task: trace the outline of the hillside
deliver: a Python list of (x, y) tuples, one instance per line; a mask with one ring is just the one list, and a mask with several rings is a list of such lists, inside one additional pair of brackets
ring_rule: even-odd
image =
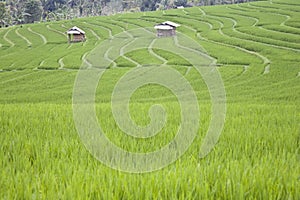
[(86, 1), (78, 0), (6, 0), (0, 0), (0, 28), (6, 26), (43, 21), (57, 21), (65, 19), (72, 19), (80, 17), (95, 16), (102, 16), (115, 14), (117, 13), (147, 11), (166, 10), (180, 6), (188, 7), (195, 6), (229, 4), (248, 2), (252, 0), (198, 0), (194, 1), (188, 0), (139, 0), (132, 1), (126, 0), (85, 0)]
[[(300, 3), (296, 0), (271, 0), (231, 5), (206, 6), (148, 12), (141, 12), (61, 21), (19, 25), (0, 29), (0, 139), (2, 143), (0, 147), (1, 172), (0, 185), (0, 198), (84, 199), (88, 198), (117, 199), (237, 199), (245, 198), (270, 199), (300, 199), (299, 187), (300, 95), (300, 41)], [(77, 93), (76, 87), (88, 88), (89, 84), (80, 82), (80, 73), (87, 73), (86, 81), (94, 80), (98, 74), (99, 82), (95, 89), (95, 115), (106, 136), (119, 147), (128, 151), (142, 153), (155, 151), (169, 144), (181, 123), (181, 103), (173, 90), (140, 78), (152, 70), (160, 72), (147, 77), (152, 80), (175, 81), (168, 76), (168, 70), (178, 71), (175, 76), (180, 84), (186, 80), (193, 91), (201, 114), (195, 123), (199, 128), (193, 142), (182, 157), (163, 169), (149, 173), (126, 173), (118, 171), (96, 160), (86, 149), (76, 121), (76, 97), (84, 96), (85, 92)], [(226, 105), (226, 117), (221, 124), (222, 133), (216, 145), (206, 157), (201, 157), (203, 138), (211, 127), (210, 120), (215, 116), (214, 105)], [(119, 113), (114, 113), (114, 104), (130, 113), (130, 120), (141, 126), (135, 130), (159, 130), (155, 137), (142, 137), (126, 134), (126, 119), (121, 124), (115, 121)], [(154, 26), (166, 20), (181, 24), (177, 29), (177, 37), (157, 38)], [(66, 31), (75, 25), (86, 32), (86, 42), (68, 43)], [(166, 114), (166, 126), (160, 129), (162, 118), (152, 121), (154, 104), (163, 104)], [(123, 107), (119, 99), (127, 98), (131, 101), (129, 107)], [(223, 84), (227, 99), (221, 99), (223, 93), (215, 94)], [(213, 85), (215, 74), (220, 75), (221, 84)], [(113, 100), (116, 89), (125, 93)], [(129, 87), (138, 80), (141, 88)], [(158, 125), (147, 129), (147, 125), (158, 121)], [(225, 107), (221, 107), (218, 114), (223, 117)], [(193, 118), (188, 123), (188, 130), (193, 129), (190, 123), (194, 123)], [(215, 95), (223, 101), (214, 102)], [(190, 114), (195, 110), (188, 107)], [(159, 116), (162, 111), (154, 110)], [(127, 92), (134, 89), (133, 93)]]
[[(52, 90), (56, 92), (62, 92), (63, 98), (55, 99), (55, 101), (68, 101), (70, 93), (60, 89), (71, 88), (75, 74), (69, 70), (78, 69), (87, 54), (103, 41), (125, 30), (143, 27), (152, 27), (157, 23), (168, 20), (182, 24), (179, 31), (195, 39), (206, 51), (209, 55), (217, 59), (227, 90), (228, 100), (233, 95), (234, 101), (241, 98), (246, 101), (260, 100), (264, 101), (283, 100), (295, 100), (299, 94), (292, 92), (296, 89), (300, 70), (298, 66), (299, 56), (299, 13), (297, 7), (285, 2), (273, 1), (273, 3), (265, 2), (213, 7), (197, 7), (180, 10), (175, 10), (117, 15), (110, 17), (103, 17), (85, 18), (73, 21), (66, 21), (18, 26), (0, 30), (1, 39), (0, 43), (1, 49), (0, 54), (1, 58), (0, 69), (4, 71), (1, 76), (5, 90), (1, 90), (1, 102), (44, 101), (52, 101), (51, 95), (47, 96), (47, 90)], [(68, 44), (66, 31), (73, 26), (77, 26), (86, 31), (87, 39), (85, 43)], [(4, 91), (19, 90), (12, 82), (4, 79), (18, 79), (18, 86), (21, 81), (24, 88), (22, 94), (13, 92), (8, 94)], [(56, 74), (58, 80), (49, 80), (47, 86), (42, 86), (46, 83), (42, 80), (49, 75), (46, 70), (52, 70), (51, 74)], [(36, 94), (37, 88), (45, 92), (45, 96), (31, 99), (26, 96)], [(35, 82), (29, 88), (27, 79)], [(58, 78), (61, 76), (65, 77), (67, 73), (68, 80)], [(130, 66), (134, 66), (134, 63), (126, 63)], [(16, 72), (8, 72), (16, 69)]]

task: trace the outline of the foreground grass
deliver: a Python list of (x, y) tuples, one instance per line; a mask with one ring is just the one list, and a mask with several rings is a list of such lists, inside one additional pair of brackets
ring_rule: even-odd
[[(130, 174), (117, 172), (101, 164), (88, 153), (81, 143), (74, 126), (71, 105), (35, 104), (23, 104), (1, 105), (1, 152), (0, 157), (2, 161), (1, 182), (2, 198), (74, 198), (79, 199), (86, 198), (145, 199), (158, 198), (169, 199), (200, 198), (210, 199), (221, 198), (229, 199), (252, 198), (275, 199), (297, 199), (299, 195), (299, 162), (297, 157), (299, 149), (299, 128), (297, 124), (299, 110), (296, 106), (284, 105), (250, 105), (236, 104), (228, 104), (228, 112), (224, 131), (214, 151), (202, 160), (198, 155), (202, 137), (198, 137), (185, 155), (173, 164), (163, 170), (146, 174)], [(105, 128), (113, 136), (115, 127), (109, 122)], [(121, 143), (115, 142), (122, 147), (133, 141), (124, 137)], [(109, 109), (110, 104), (100, 104), (97, 109)], [(209, 111), (205, 105), (200, 107), (205, 115)], [(135, 147), (143, 147), (143, 143), (135, 143)], [(203, 127), (207, 126), (207, 120), (203, 119)], [(171, 124), (171, 128), (176, 129), (175, 125)], [(168, 138), (168, 132), (163, 137)], [(144, 119), (137, 121), (142, 123)], [(119, 138), (114, 138), (116, 142)], [(155, 141), (151, 144), (156, 145)]]

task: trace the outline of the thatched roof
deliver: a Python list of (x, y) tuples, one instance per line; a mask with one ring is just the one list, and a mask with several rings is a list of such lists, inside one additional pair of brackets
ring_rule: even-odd
[(172, 26), (166, 25), (157, 25), (153, 28), (163, 30), (171, 30), (174, 28)]
[(163, 30), (171, 30), (175, 28), (181, 26), (178, 24), (170, 21), (166, 21), (164, 22), (159, 24), (153, 27), (156, 29)]
[(67, 34), (85, 34), (85, 32), (79, 28), (75, 26), (73, 27), (67, 31)]
[(170, 21), (166, 21), (160, 24), (163, 25), (168, 25), (174, 27), (179, 27), (180, 25), (176, 23)]

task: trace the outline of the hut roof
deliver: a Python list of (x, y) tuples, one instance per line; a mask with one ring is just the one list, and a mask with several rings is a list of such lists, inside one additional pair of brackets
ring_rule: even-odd
[(160, 24), (163, 25), (168, 25), (174, 27), (179, 27), (180, 25), (176, 23), (170, 21), (166, 21)]
[(67, 34), (85, 34), (85, 32), (79, 28), (75, 26), (73, 27), (67, 31)]
[(174, 28), (171, 26), (167, 25), (163, 25), (159, 24), (161, 25), (157, 25), (153, 28), (157, 29), (164, 30), (171, 30)]
[(167, 21), (163, 22), (154, 26), (155, 29), (164, 30), (171, 30), (175, 28), (181, 26), (178, 24), (170, 21)]

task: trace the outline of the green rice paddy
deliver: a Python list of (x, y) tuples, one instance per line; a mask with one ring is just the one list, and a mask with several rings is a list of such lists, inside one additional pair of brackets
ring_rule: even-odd
[[(300, 3), (296, 0), (270, 0), (243, 4), (187, 8), (152, 12), (119, 14), (107, 17), (82, 18), (73, 20), (24, 25), (0, 29), (0, 169), (0, 199), (296, 199), (300, 199), (300, 159), (299, 154), (300, 132)], [(176, 70), (189, 81), (194, 90), (198, 100), (200, 111), (200, 128), (194, 141), (185, 154), (167, 167), (154, 172), (133, 174), (114, 170), (98, 161), (88, 152), (81, 141), (74, 124), (72, 106), (72, 97), (75, 78), (80, 67), (89, 62), (88, 58), (93, 49), (106, 40), (112, 39), (122, 32), (139, 28), (152, 28), (155, 24), (168, 20), (181, 24), (177, 31), (190, 37), (202, 47), (201, 51), (215, 59), (226, 90), (227, 107), (226, 118), (223, 131), (214, 149), (204, 158), (199, 158), (200, 146), (210, 124), (212, 104), (207, 86), (201, 76), (186, 59), (164, 50), (150, 47), (132, 51), (117, 58), (104, 73), (97, 88), (95, 107), (99, 123), (107, 136), (114, 144), (128, 151), (143, 153), (157, 150), (170, 142), (175, 135), (180, 123), (180, 108), (176, 96), (164, 87), (153, 84), (146, 85), (138, 89), (130, 99), (130, 113), (133, 120), (139, 125), (146, 125), (150, 123), (148, 112), (151, 106), (160, 103), (168, 114), (166, 126), (154, 137), (143, 139), (134, 138), (123, 133), (114, 120), (111, 108), (111, 95), (119, 79), (138, 65), (144, 68), (147, 64), (160, 65), (164, 63)], [(77, 26), (86, 31), (87, 41), (83, 43), (74, 43), (68, 44), (65, 32), (73, 26)], [(153, 41), (160, 40), (154, 36)]]

